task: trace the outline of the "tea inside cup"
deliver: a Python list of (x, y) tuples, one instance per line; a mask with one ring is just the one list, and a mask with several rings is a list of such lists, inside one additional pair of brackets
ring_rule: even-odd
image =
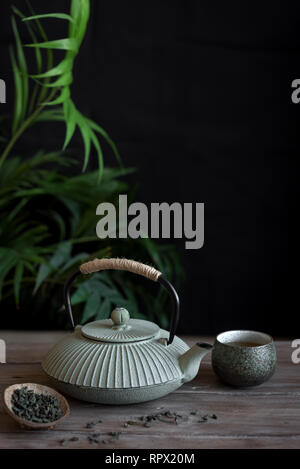
[(217, 336), (217, 339), (220, 343), (236, 347), (259, 347), (263, 345), (267, 345), (273, 341), (272, 337), (267, 334), (261, 332), (244, 330), (237, 330), (235, 331), (230, 331), (222, 333)]

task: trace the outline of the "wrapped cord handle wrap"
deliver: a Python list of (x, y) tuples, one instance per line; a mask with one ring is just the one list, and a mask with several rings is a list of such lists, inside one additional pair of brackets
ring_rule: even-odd
[(107, 259), (95, 259), (86, 263), (82, 264), (79, 269), (82, 274), (88, 274), (100, 271), (101, 270), (106, 270), (110, 269), (115, 270), (123, 270), (138, 274), (150, 279), (150, 280), (157, 281), (159, 276), (161, 275), (161, 272), (152, 267), (133, 260), (131, 260), (120, 258), (113, 258)]
[(66, 283), (64, 291), (65, 303), (65, 308), (69, 315), (72, 326), (74, 327), (74, 323), (70, 295), (70, 288), (75, 279), (82, 274), (88, 274), (104, 270), (122, 270), (141, 275), (149, 279), (159, 283), (167, 290), (171, 297), (173, 314), (172, 312), (170, 327), (170, 332), (168, 344), (171, 344), (174, 338), (179, 319), (179, 311), (180, 305), (178, 295), (171, 283), (162, 275), (162, 273), (153, 267), (136, 261), (120, 258), (113, 258), (107, 259), (95, 259), (81, 265), (77, 271), (73, 273)]

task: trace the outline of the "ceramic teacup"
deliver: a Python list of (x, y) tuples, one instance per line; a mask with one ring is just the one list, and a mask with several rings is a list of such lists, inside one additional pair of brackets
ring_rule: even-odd
[(260, 384), (269, 379), (274, 374), (276, 363), (276, 351), (274, 342), (271, 336), (261, 332), (242, 330), (234, 330), (221, 333), (216, 338), (212, 352), (212, 363), (213, 369), (217, 376), (225, 383), (235, 386), (252, 386)]

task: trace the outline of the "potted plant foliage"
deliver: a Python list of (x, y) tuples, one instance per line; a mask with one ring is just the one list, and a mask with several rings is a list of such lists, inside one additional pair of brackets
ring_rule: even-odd
[[(70, 12), (38, 15), (27, 5), (28, 12), (26, 16), (13, 6), (12, 13), (12, 28), (14, 36), (14, 45), (10, 52), (15, 94), (13, 112), (8, 116), (1, 116), (0, 189), (0, 292), (1, 302), (18, 315), (19, 328), (29, 325), (34, 315), (37, 326), (60, 327), (67, 325), (62, 305), (62, 286), (69, 275), (81, 262), (95, 257), (114, 256), (124, 256), (154, 263), (166, 275), (173, 280), (181, 275), (181, 270), (175, 249), (171, 246), (161, 245), (149, 239), (127, 240), (98, 240), (95, 232), (96, 218), (95, 214), (96, 206), (103, 201), (117, 202), (120, 193), (126, 193), (132, 197), (133, 193), (124, 177), (134, 169), (122, 167), (116, 146), (105, 130), (78, 110), (72, 99), (70, 88), (73, 78), (74, 62), (84, 38), (90, 13), (89, 0), (71, 0)], [(147, 300), (151, 292), (148, 285), (136, 284), (131, 276), (124, 277), (121, 272), (100, 272), (91, 277), (80, 279), (75, 285), (72, 299), (76, 309), (79, 322), (108, 317), (111, 310), (115, 305), (126, 306), (134, 317), (147, 317), (156, 321), (163, 327), (167, 324), (164, 291), (159, 291), (155, 296), (155, 302)], [(65, 139), (61, 149), (50, 153), (41, 148), (34, 149), (31, 156), (20, 156), (15, 151), (15, 144), (38, 123), (43, 122), (45, 126), (54, 121), (64, 123), (66, 128)], [(47, 37), (45, 22), (49, 20), (68, 22), (68, 36), (62, 39), (51, 39)], [(66, 150), (76, 130), (81, 133), (83, 144), (83, 171), (78, 165), (78, 161)], [(116, 167), (104, 167), (101, 140), (108, 142), (116, 158)], [(27, 57), (28, 49), (33, 49), (35, 60), (35, 70), (29, 70)], [(98, 170), (87, 171), (89, 158), (95, 154), (98, 160)], [(19, 28), (26, 28), (30, 41), (26, 45), (21, 42)], [(57, 62), (57, 51), (63, 52), (64, 57)]]

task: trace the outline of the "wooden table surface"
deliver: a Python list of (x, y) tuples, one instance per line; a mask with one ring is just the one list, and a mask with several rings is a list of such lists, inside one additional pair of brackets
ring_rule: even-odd
[[(122, 406), (103, 406), (69, 399), (71, 414), (61, 425), (50, 431), (32, 432), (20, 429), (8, 415), (0, 407), (0, 448), (113, 448), (120, 449), (149, 448), (153, 449), (248, 448), (300, 448), (300, 365), (293, 364), (291, 360), (291, 341), (276, 341), (278, 360), (277, 371), (271, 380), (257, 387), (239, 389), (227, 387), (219, 382), (213, 373), (210, 364), (210, 353), (203, 361), (197, 377), (174, 392), (158, 400), (136, 405)], [(0, 332), (0, 337), (6, 341), (7, 349), (7, 364), (0, 364), (0, 393), (12, 383), (32, 382), (48, 384), (47, 376), (41, 370), (40, 360), (65, 332)], [(171, 419), (166, 418), (166, 422), (154, 422), (150, 428), (145, 427), (139, 418), (168, 410), (182, 415), (177, 424)], [(202, 340), (212, 341), (212, 338), (182, 337), (191, 345), (196, 341)], [(98, 419), (103, 421), (88, 429), (85, 424)], [(209, 418), (201, 424), (201, 416), (216, 414), (217, 419)], [(89, 437), (96, 433), (99, 443), (90, 442)], [(134, 425), (123, 426), (128, 421), (137, 421)], [(117, 439), (109, 433), (122, 432)], [(70, 441), (71, 437), (79, 438), (75, 441)]]

